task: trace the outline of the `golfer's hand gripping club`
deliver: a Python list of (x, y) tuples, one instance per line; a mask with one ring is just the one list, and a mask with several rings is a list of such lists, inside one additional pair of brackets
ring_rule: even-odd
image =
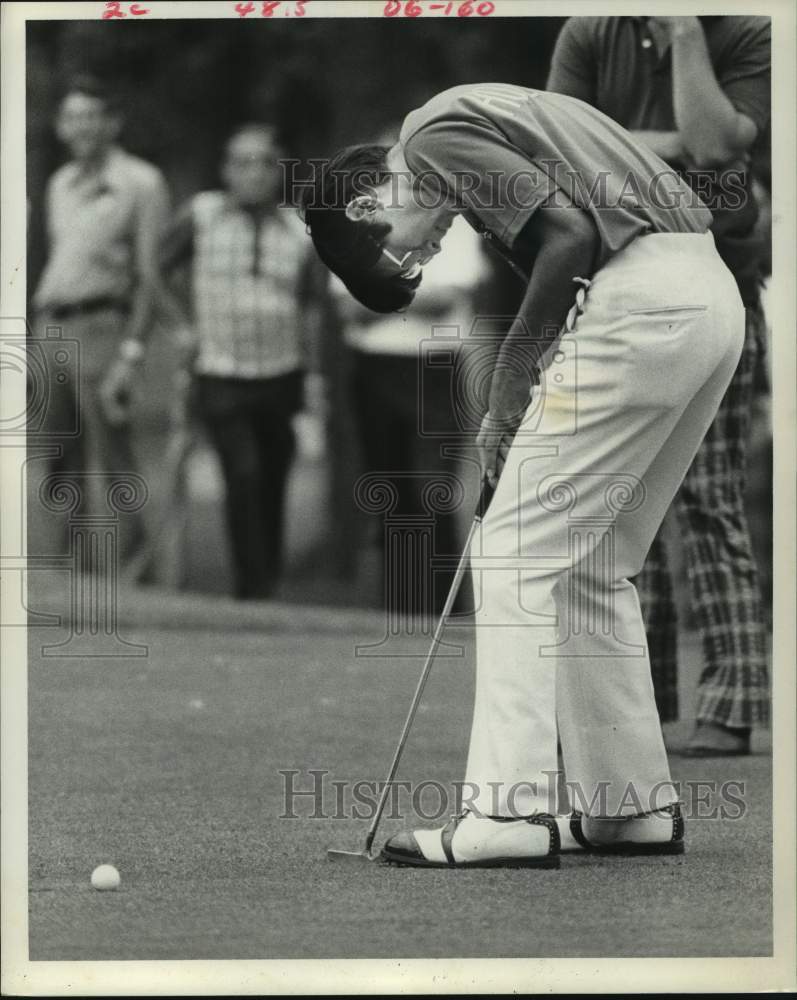
[[(482, 482), (482, 487), (474, 519), (475, 524), (481, 523), (486, 514), (493, 497), (495, 490), (495, 486), (485, 477)], [(468, 540), (468, 549), (472, 538), (473, 531), (471, 529), (471, 534)]]
[(485, 480), (495, 487), (500, 477), (520, 422), (497, 420), (488, 413), (483, 418), (476, 440), (481, 468)]

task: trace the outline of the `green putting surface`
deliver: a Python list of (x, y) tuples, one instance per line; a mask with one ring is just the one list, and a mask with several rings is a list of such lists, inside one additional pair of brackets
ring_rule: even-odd
[[(261, 612), (211, 602), (172, 604), (151, 595), (127, 606), (119, 633), (147, 646), (147, 656), (132, 658), (42, 656), (41, 647), (67, 636), (66, 628), (33, 628), (30, 633), (29, 730), (30, 959), (35, 960), (222, 959), (489, 956), (759, 956), (772, 953), (770, 759), (766, 752), (735, 760), (671, 760), (676, 781), (744, 782), (745, 815), (740, 819), (697, 818), (696, 786), (690, 785), (684, 857), (624, 859), (565, 856), (560, 870), (427, 871), (328, 862), (326, 848), (359, 849), (368, 821), (337, 817), (333, 782), (383, 779), (421, 667), (421, 658), (355, 656), (355, 645), (380, 642), (384, 627), (379, 615), (284, 607)], [(443, 657), (435, 666), (399, 773), (401, 779), (439, 781), (445, 786), (462, 777), (472, 697), (473, 632), (465, 625), (448, 636), (463, 643), (464, 655)], [(314, 803), (308, 796), (296, 802), (297, 819), (284, 818), (284, 771), (299, 771), (296, 782), (308, 788), (310, 768), (327, 771), (322, 818), (311, 818)], [(89, 885), (91, 870), (103, 861), (117, 866), (123, 880), (118, 892), (98, 892)], [(388, 819), (377, 840), (404, 826), (401, 819)], [(422, 807), (433, 811), (438, 799), (431, 785)]]

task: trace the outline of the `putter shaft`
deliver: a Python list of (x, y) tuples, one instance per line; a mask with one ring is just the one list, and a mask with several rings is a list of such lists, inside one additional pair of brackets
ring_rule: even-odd
[(440, 615), (431, 643), (389, 771), (377, 805), (376, 813), (366, 836), (364, 852), (370, 856), (374, 840), (401, 757), (425, 687), (427, 682), (444, 627), (449, 616), (467, 569), (471, 545), (477, 529), (486, 513), (494, 492), (494, 488), (485, 478), (482, 488), (476, 513), (473, 520), (443, 609)]
[(331, 860), (362, 860), (373, 861), (372, 848), (376, 834), (399, 763), (426, 684), (445, 624), (449, 616), (467, 568), (471, 545), (477, 529), (486, 513), (494, 492), (494, 488), (486, 478), (483, 483), (476, 512), (442, 611), (438, 621), (427, 657), (416, 687), (408, 714), (383, 788), (379, 799), (374, 817), (367, 833), (363, 850), (358, 852), (329, 849), (326, 856)]

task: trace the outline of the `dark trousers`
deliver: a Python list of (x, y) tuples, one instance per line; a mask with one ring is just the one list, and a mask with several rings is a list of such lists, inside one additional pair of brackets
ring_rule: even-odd
[[(449, 431), (456, 441), (450, 398), (451, 371), (425, 371), (423, 397), (419, 396), (418, 357), (355, 352), (352, 358), (352, 379), (353, 399), (366, 473), (380, 473), (394, 488), (397, 500), (393, 509), (374, 524), (373, 543), (383, 548), (386, 596), (391, 593), (394, 606), (386, 609), (398, 614), (440, 613), (454, 573), (453, 565), (442, 566), (430, 575), (430, 559), (446, 557), (449, 564), (459, 555), (455, 512), (430, 508), (428, 487), (438, 473), (457, 475), (457, 462), (440, 454), (445, 440), (440, 434)], [(431, 518), (434, 523), (434, 545), (430, 552), (423, 543), (401, 545), (396, 535), (388, 542), (386, 518), (410, 534), (414, 525)], [(424, 407), (422, 425), (438, 432), (433, 436), (419, 434), (419, 405)]]
[(201, 375), (198, 379), (198, 410), (220, 459), (227, 491), (226, 509), (233, 564), (235, 595), (241, 599), (266, 598), (272, 594), (281, 576), (283, 549), (285, 492), (288, 474), (295, 450), (295, 438), (291, 418), (302, 406), (303, 372), (295, 371), (285, 375), (264, 379), (242, 379)]

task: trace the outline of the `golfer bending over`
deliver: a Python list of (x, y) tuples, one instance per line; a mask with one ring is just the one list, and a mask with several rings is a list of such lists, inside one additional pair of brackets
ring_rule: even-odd
[[(443, 828), (394, 835), (382, 849), (385, 860), (418, 866), (557, 866), (559, 850), (681, 853), (683, 823), (663, 744), (634, 578), (735, 370), (744, 337), (744, 311), (733, 277), (719, 258), (710, 233), (711, 213), (660, 159), (609, 118), (577, 99), (503, 84), (456, 86), (409, 114), (394, 148), (358, 147), (341, 151), (320, 174), (305, 203), (305, 219), (319, 255), (363, 304), (379, 312), (409, 307), (426, 262), (436, 253), (455, 214), (462, 213), (530, 277), (519, 314), (502, 344), (492, 376), (489, 404), (477, 441), (485, 474), (496, 489), (483, 523), (476, 592), (477, 682), (464, 794), (467, 808)], [(551, 816), (552, 776), (556, 773), (558, 732), (574, 811), (568, 819)]]

